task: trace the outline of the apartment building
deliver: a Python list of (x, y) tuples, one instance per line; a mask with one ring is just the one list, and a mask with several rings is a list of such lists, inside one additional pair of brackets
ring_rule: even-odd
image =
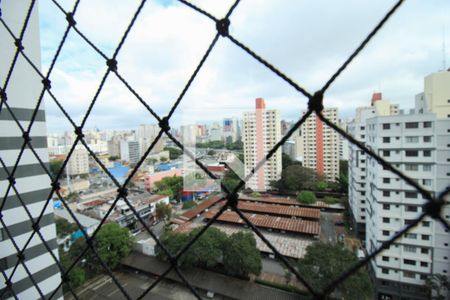
[[(21, 198), (9, 186), (8, 177), (19, 155), (24, 139), (9, 110), (3, 105), (0, 114), (0, 156), (6, 167), (0, 166), (0, 208), (0, 299), (35, 299), (48, 298), (61, 282), (61, 275), (55, 261), (44, 245), (44, 241), (58, 259), (58, 246), (56, 242), (56, 232), (52, 205), (45, 206), (46, 200), (50, 192), (50, 179), (30, 149), (26, 147), (22, 154), (12, 180)], [(8, 106), (25, 129), (31, 118), (42, 88), (41, 79), (30, 67), (23, 56), (19, 55), (7, 87), (4, 91), (7, 96)], [(37, 67), (41, 66), (38, 8), (36, 3), (31, 13), (28, 25), (22, 42), (29, 58)], [(0, 7), (3, 13), (2, 18), (10, 26), (13, 33), (19, 35), (30, 4), (24, 1), (2, 1)], [(30, 133), (31, 143), (44, 164), (49, 162), (46, 134), (45, 112), (42, 105), (37, 112), (35, 122)], [(2, 26), (0, 26), (0, 82), (4, 83), (7, 76), (9, 67), (16, 51), (14, 40)], [(36, 234), (32, 235), (33, 230), (31, 218), (37, 218), (43, 209), (44, 211), (38, 227), (43, 239)], [(55, 292), (54, 299), (63, 299), (62, 287)], [(6, 286), (6, 279), (10, 279), (12, 290)], [(22, 258), (17, 254), (27, 245)], [(25, 202), (25, 208), (20, 202)], [(39, 288), (37, 290), (33, 280)]]
[(89, 172), (89, 156), (88, 151), (83, 147), (85, 146), (80, 145), (75, 148), (70, 157), (66, 168), (66, 171), (69, 175), (74, 176), (86, 174), (90, 173)]
[[(323, 123), (315, 114), (311, 114), (300, 128), (300, 133), (302, 140), (303, 149), (302, 154), (303, 162), (303, 166), (309, 168), (314, 169), (320, 176), (324, 176), (329, 180), (334, 181), (339, 175), (339, 147), (340, 141), (338, 133)], [(322, 112), (323, 115), (333, 123), (338, 124), (338, 108), (325, 108)]]
[[(356, 118), (351, 130), (358, 140), (363, 134), (366, 145), (427, 190), (435, 194), (444, 190), (450, 184), (450, 117), (445, 112), (450, 106), (450, 92), (442, 93), (450, 79), (450, 72), (439, 72), (426, 77), (424, 93), (416, 95), (416, 107), (408, 112), (400, 111), (396, 107), (387, 108), (389, 103), (383, 103), (381, 113), (367, 108), (359, 110), (363, 114), (373, 114), (374, 117)], [(366, 223), (365, 242), (367, 251), (371, 253), (405, 226), (409, 224), (422, 213), (422, 206), (426, 200), (411, 186), (370, 157), (365, 157), (351, 148), (351, 155), (349, 197), (354, 217), (357, 222), (359, 217)], [(378, 299), (430, 299), (427, 290), (424, 286), (426, 278), (431, 274), (440, 274), (450, 278), (450, 235), (441, 223), (427, 217), (414, 228), (373, 260), (370, 265)], [(447, 205), (441, 215), (450, 222), (450, 209)], [(429, 85), (433, 87), (433, 94), (428, 89)], [(365, 190), (358, 189), (362, 183)]]
[(137, 163), (140, 159), (141, 157), (140, 150), (140, 146), (139, 142), (135, 141), (121, 141), (120, 144), (120, 148), (121, 160), (126, 161), (133, 164)]
[[(349, 160), (348, 158), (349, 176), (348, 180), (349, 184), (349, 204), (352, 214), (353, 227), (361, 240), (365, 241), (366, 219), (366, 191), (367, 179), (366, 154), (355, 145), (349, 142), (348, 146)], [(366, 143), (366, 124), (367, 120), (375, 116), (397, 115), (399, 112), (398, 105), (391, 104), (389, 100), (383, 99), (381, 93), (375, 93), (372, 95), (371, 106), (357, 108), (355, 118), (347, 125), (348, 133), (357, 140), (364, 144)]]
[[(243, 116), (243, 136), (245, 167), (245, 174), (249, 174), (259, 161), (264, 160), (265, 156), (281, 138), (280, 118), (278, 110), (266, 110), (265, 102), (263, 98), (257, 98), (255, 102), (256, 106), (255, 112), (245, 112)], [(246, 184), (246, 187), (250, 188), (256, 191), (265, 191), (270, 188), (270, 182), (280, 179), (282, 168), (281, 149), (279, 149), (252, 177)]]

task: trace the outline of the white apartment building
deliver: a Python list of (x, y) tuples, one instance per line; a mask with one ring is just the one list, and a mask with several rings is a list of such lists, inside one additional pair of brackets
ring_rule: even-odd
[[(366, 154), (355, 145), (349, 142), (348, 146), (349, 160), (348, 158), (349, 176), (348, 180), (349, 186), (349, 205), (352, 211), (353, 226), (359, 237), (365, 241), (366, 217), (366, 189), (367, 179)], [(355, 118), (347, 125), (348, 133), (354, 138), (362, 143), (366, 143), (366, 124), (367, 120), (375, 116), (397, 115), (399, 111), (398, 105), (393, 105), (387, 100), (382, 98), (382, 93), (374, 93), (372, 97), (371, 106), (357, 108)]]
[[(436, 114), (435, 110), (446, 112), (450, 105), (450, 91), (441, 94), (440, 83), (444, 91), (450, 81), (441, 78), (450, 78), (448, 72), (439, 72), (426, 77), (424, 92), (416, 97), (416, 108), (406, 113), (395, 107), (387, 108), (389, 103), (383, 103), (381, 113), (374, 108), (360, 108), (354, 123), (350, 125), (352, 134), (359, 140), (364, 136), (366, 145), (427, 190), (437, 195), (450, 185), (450, 117), (444, 113)], [(422, 206), (426, 200), (411, 186), (369, 157), (362, 157), (360, 151), (351, 147), (349, 198), (350, 205), (356, 222), (366, 223), (365, 242), (367, 251), (371, 253), (405, 226), (409, 224), (422, 213)], [(430, 299), (425, 287), (425, 280), (429, 274), (441, 274), (450, 278), (450, 234), (440, 223), (426, 216), (422, 222), (371, 261), (371, 272), (375, 283), (376, 299)], [(446, 206), (442, 214), (443, 218), (450, 222), (450, 208)], [(434, 93), (426, 89), (432, 85)], [(433, 93), (433, 102), (428, 98)], [(444, 298), (449, 296), (448, 291)]]
[(120, 150), (121, 160), (126, 161), (133, 164), (137, 163), (140, 159), (141, 158), (139, 142), (135, 141), (121, 141), (120, 144)]
[[(0, 205), (2, 209), (0, 219), (0, 285), (0, 298), (5, 299), (39, 299), (43, 298), (33, 284), (34, 280), (45, 298), (49, 297), (61, 282), (61, 275), (55, 261), (47, 250), (43, 242), (36, 233), (30, 240), (32, 232), (32, 222), (18, 197), (12, 189), (6, 194), (9, 183), (7, 176), (14, 166), (23, 143), (22, 133), (19, 129), (8, 109), (3, 105), (0, 115), (0, 156), (9, 171), (0, 166)], [(22, 125), (28, 125), (42, 89), (41, 79), (26, 62), (23, 56), (19, 55), (7, 87), (5, 91), (9, 107)], [(26, 146), (14, 175), (16, 187), (32, 218), (37, 218), (45, 206), (46, 200), (50, 193), (50, 179), (30, 149)], [(38, 3), (35, 2), (23, 40), (24, 50), (31, 61), (39, 68), (41, 64), (39, 32)], [(6, 0), (0, 3), (3, 19), (15, 35), (19, 36), (30, 4), (25, 1)], [(45, 112), (41, 103), (30, 135), (32, 144), (37, 153), (44, 163), (49, 163), (46, 136)], [(0, 25), (0, 82), (4, 83), (16, 49), (13, 39), (2, 25)], [(52, 205), (47, 205), (39, 224), (43, 239), (58, 259), (58, 246), (56, 242), (56, 232)], [(16, 245), (21, 251), (29, 239), (30, 239), (24, 252), (24, 263), (31, 274), (31, 278), (22, 264), (18, 260)], [(5, 284), (5, 275), (9, 277), (18, 262), (18, 267), (11, 278), (12, 291)], [(58, 300), (63, 298), (62, 288), (59, 288), (53, 298)]]
[[(265, 156), (281, 138), (280, 118), (278, 110), (266, 110), (264, 99), (256, 98), (256, 108), (255, 112), (245, 112), (243, 116), (243, 136), (245, 167), (245, 174), (249, 174), (253, 168), (257, 165), (259, 161), (264, 160)], [(282, 164), (282, 157), (281, 149), (278, 149), (276, 153), (254, 174), (246, 184), (246, 187), (256, 191), (265, 191), (270, 188), (270, 183), (281, 178)]]
[(81, 145), (80, 146), (76, 146), (70, 157), (66, 168), (66, 172), (70, 175), (73, 176), (87, 174), (89, 173), (89, 154), (85, 147)]
[[(143, 154), (145, 153), (154, 141), (158, 134), (160, 130), (159, 126), (155, 124), (141, 124), (138, 128), (136, 135), (136, 139), (139, 143), (140, 147), (140, 153)], [(157, 153), (162, 151), (164, 147), (164, 142), (162, 136), (156, 143), (152, 149), (151, 153)]]
[[(329, 180), (334, 181), (339, 175), (339, 147), (340, 141), (338, 133), (326, 125), (313, 113), (307, 118), (305, 122), (300, 128), (300, 134), (302, 139), (303, 151), (302, 156), (303, 166), (309, 168), (314, 169), (319, 175), (324, 176)], [(336, 124), (338, 123), (338, 112), (337, 108), (325, 108), (322, 112), (323, 115), (332, 122)]]

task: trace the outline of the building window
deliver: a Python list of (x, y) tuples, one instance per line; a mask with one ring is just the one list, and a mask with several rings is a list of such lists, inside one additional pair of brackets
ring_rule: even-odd
[(428, 267), (428, 263), (426, 262), (420, 262), (420, 266), (423, 267)]
[(388, 150), (383, 150), (383, 156), (388, 157), (390, 156), (390, 151)]
[(382, 232), (383, 236), (389, 236), (389, 231), (387, 230), (383, 230)]
[(416, 150), (406, 150), (405, 152), (405, 156), (408, 157), (417, 157), (418, 155), (418, 151)]
[(388, 218), (383, 218), (383, 223), (390, 223), (390, 219)]
[(413, 239), (417, 239), (417, 234), (411, 233), (406, 233), (405, 236), (405, 238)]
[(417, 206), (412, 206), (408, 205), (405, 210), (408, 212), (417, 212), (418, 210)]
[(385, 256), (382, 256), (382, 260), (388, 262), (389, 261), (389, 257)]
[(382, 269), (382, 273), (385, 274), (389, 274), (389, 269), (383, 268)]
[(416, 265), (416, 261), (408, 259), (405, 259), (403, 260), (404, 264), (411, 265)]
[(424, 136), (423, 139), (424, 142), (431, 142), (432, 137), (430, 136)]
[(383, 178), (383, 183), (390, 183), (390, 178)]
[(407, 252), (415, 253), (416, 252), (416, 248), (415, 246), (405, 245), (404, 246), (404, 251)]
[(409, 225), (413, 223), (414, 221), (415, 220), (405, 219), (404, 221), (405, 225)]
[(422, 240), (429, 240), (430, 238), (430, 236), (428, 235), (422, 235)]
[(425, 164), (427, 165), (423, 165), (423, 171), (431, 171), (432, 166), (429, 164)]
[(390, 124), (388, 123), (386, 123), (382, 125), (382, 127), (385, 131), (386, 130), (390, 129)]
[(405, 170), (408, 171), (418, 171), (418, 164), (405, 164)]
[(411, 129), (412, 128), (418, 128), (418, 122), (406, 122), (405, 124), (405, 128)]
[(417, 143), (419, 141), (419, 137), (417, 136), (407, 136), (405, 139), (406, 143)]
[(407, 271), (403, 271), (403, 276), (407, 278), (415, 278), (416, 276), (417, 275), (413, 272)]
[(390, 204), (383, 204), (383, 209), (385, 210), (389, 210), (390, 208)]
[(432, 184), (432, 180), (430, 179), (423, 179), (423, 185), (427, 186), (431, 186)]
[(421, 253), (424, 254), (428, 254), (429, 253), (429, 249), (427, 248), (421, 248)]
[(431, 128), (432, 126), (432, 122), (428, 121), (426, 122), (424, 122), (423, 126), (424, 124), (424, 128)]
[(417, 192), (405, 192), (405, 198), (417, 198)]
[(383, 196), (385, 197), (389, 197), (390, 195), (390, 191), (383, 191)]
[(390, 137), (383, 137), (382, 141), (384, 142), (382, 143), (390, 143)]
[(431, 150), (424, 150), (423, 152), (423, 156), (426, 157), (430, 157), (431, 155)]

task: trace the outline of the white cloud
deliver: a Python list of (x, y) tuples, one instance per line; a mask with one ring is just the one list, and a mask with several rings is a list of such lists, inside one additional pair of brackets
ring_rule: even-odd
[[(323, 1), (242, 1), (232, 15), (230, 33), (311, 92), (321, 87), (365, 37), (395, 2), (386, 0), (375, 2), (350, 0), (337, 2)], [(442, 26), (447, 25), (447, 44), (450, 39), (450, 3), (444, 0), (432, 1), (407, 1), (330, 88), (325, 99), (326, 105), (338, 106), (346, 117), (358, 106), (368, 104), (372, 92), (381, 88), (385, 96), (404, 107), (411, 107), (414, 95), (421, 91), (424, 76), (441, 68), (442, 54)], [(118, 57), (119, 71), (148, 103), (160, 114), (165, 115), (193, 72), (215, 34), (215, 24), (208, 18), (179, 3), (147, 2)], [(306, 106), (306, 99), (292, 88), (228, 40), (221, 37), (175, 115), (181, 121), (182, 114), (190, 114), (185, 120), (210, 120), (232, 115), (241, 116), (243, 111), (252, 109), (255, 97), (266, 97), (268, 107), (280, 109), (283, 118), (295, 119)], [(93, 95), (106, 68), (104, 60), (93, 51), (75, 34), (71, 33), (54, 71), (52, 85), (56, 94), (68, 109), (80, 119)], [(140, 1), (131, 2), (117, 1), (85, 1), (81, 3), (75, 18), (81, 31), (110, 56)], [(94, 123), (101, 128), (133, 127), (141, 123), (152, 123), (153, 119), (113, 75), (107, 82), (93, 111), (89, 124)], [(66, 24), (63, 17), (48, 17), (56, 13), (51, 3), (41, 3), (43, 65), (47, 66)], [(223, 17), (234, 1), (195, 1), (198, 5), (219, 19)], [(53, 105), (47, 105), (49, 130), (62, 129), (52, 116), (59, 114)], [(65, 4), (68, 9), (73, 4)]]

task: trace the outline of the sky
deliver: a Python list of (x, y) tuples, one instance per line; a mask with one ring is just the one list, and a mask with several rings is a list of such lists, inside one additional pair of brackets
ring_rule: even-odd
[[(246, 0), (240, 2), (230, 18), (230, 33), (237, 39), (311, 93), (321, 88), (386, 13), (397, 2), (388, 0), (370, 1), (353, 0), (331, 1), (258, 1)], [(443, 69), (445, 56), (448, 68), (450, 64), (450, 1), (444, 0), (427, 1), (411, 0), (405, 2), (360, 54), (331, 86), (325, 95), (324, 106), (338, 107), (341, 118), (351, 119), (357, 107), (369, 105), (372, 92), (381, 91), (384, 97), (406, 109), (413, 107), (415, 95), (423, 90), (423, 80), (426, 75)], [(117, 57), (119, 72), (142, 97), (159, 115), (164, 116), (179, 96), (216, 34), (215, 22), (177, 1), (147, 1)], [(279, 109), (282, 119), (297, 120), (306, 108), (307, 99), (296, 90), (227, 39), (220, 38), (175, 113), (171, 122), (172, 126), (218, 120), (231, 116), (242, 117), (243, 112), (253, 110), (256, 97), (264, 97), (267, 109)], [(104, 59), (75, 33), (71, 31), (53, 70), (52, 77), (52, 91), (77, 124), (81, 122), (107, 68)], [(104, 0), (89, 1), (83, 0), (75, 15), (77, 28), (110, 58), (140, 1)], [(146, 109), (112, 73), (108, 78), (86, 123), (86, 128), (113, 129), (134, 129), (140, 124), (151, 124), (157, 122)], [(39, 1), (42, 66), (44, 73), (48, 69), (67, 24), (64, 17), (50, 0), (41, 0)], [(48, 132), (59, 132), (72, 129), (52, 100), (46, 96), (45, 103)], [(233, 1), (191, 1), (220, 20), (226, 14)], [(59, 1), (65, 10), (72, 10), (74, 1)]]

